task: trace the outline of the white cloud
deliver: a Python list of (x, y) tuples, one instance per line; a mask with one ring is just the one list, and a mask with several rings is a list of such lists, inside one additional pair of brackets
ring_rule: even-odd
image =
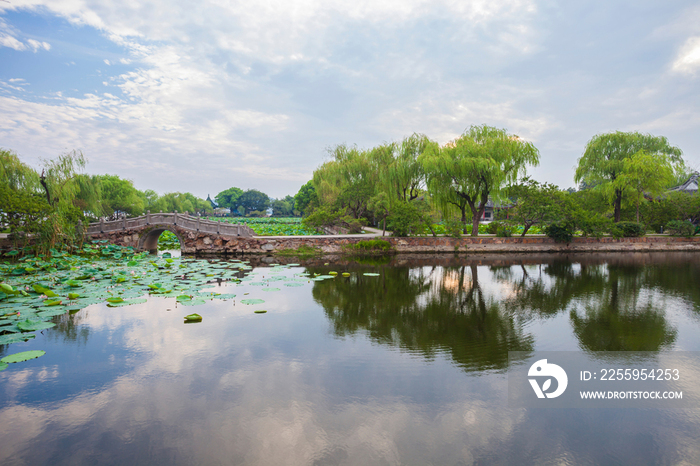
[(18, 51), (22, 51), (26, 49), (25, 45), (14, 37), (9, 35), (0, 33), (0, 46), (11, 48)]
[(689, 74), (693, 74), (700, 69), (700, 36), (689, 38), (681, 48), (677, 57), (672, 66), (672, 70), (679, 73)]
[(38, 50), (42, 49), (48, 51), (52, 48), (50, 44), (46, 42), (42, 42), (31, 39), (28, 39), (27, 42), (35, 54)]

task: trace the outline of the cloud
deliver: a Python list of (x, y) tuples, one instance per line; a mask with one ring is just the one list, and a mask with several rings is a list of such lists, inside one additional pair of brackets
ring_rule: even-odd
[(700, 36), (689, 38), (681, 48), (677, 57), (672, 66), (672, 70), (679, 73), (688, 74), (695, 74), (700, 68)]
[(32, 39), (28, 39), (27, 42), (32, 49), (35, 53), (39, 50), (42, 49), (46, 51), (48, 51), (51, 49), (51, 45), (49, 43), (45, 42), (40, 42)]

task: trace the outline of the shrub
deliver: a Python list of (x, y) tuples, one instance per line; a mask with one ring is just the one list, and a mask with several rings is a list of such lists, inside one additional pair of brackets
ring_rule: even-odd
[(512, 231), (510, 227), (506, 225), (503, 225), (497, 228), (496, 235), (498, 237), (511, 237), (512, 235)]
[(666, 230), (670, 233), (675, 236), (681, 236), (690, 237), (695, 234), (696, 228), (694, 224), (689, 221), (682, 221), (674, 220), (666, 224)]
[(444, 229), (446, 234), (451, 237), (458, 239), (462, 236), (463, 232), (464, 226), (462, 222), (456, 219), (451, 219), (444, 222)]
[(545, 229), (545, 233), (552, 238), (557, 242), (571, 242), (574, 232), (574, 223), (567, 221), (561, 221), (549, 224)]
[(503, 227), (505, 225), (501, 222), (497, 221), (493, 221), (491, 222), (485, 226), (486, 232), (490, 234), (497, 234), (499, 228)]
[(646, 231), (645, 227), (643, 224), (635, 222), (617, 222), (616, 227), (621, 231), (621, 236), (626, 237), (640, 237), (645, 235)]

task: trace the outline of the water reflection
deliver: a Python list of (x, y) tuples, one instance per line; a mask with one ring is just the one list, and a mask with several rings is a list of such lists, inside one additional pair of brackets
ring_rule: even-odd
[[(193, 309), (176, 307), (172, 298), (150, 298), (147, 304), (118, 308), (98, 306), (56, 319), (58, 326), (11, 350), (45, 349), (46, 355), (0, 373), (0, 464), (389, 464), (700, 464), (700, 417), (695, 411), (659, 410), (512, 410), (507, 407), (507, 351), (531, 351), (549, 337), (544, 329), (555, 321), (565, 325), (556, 329), (586, 350), (629, 349), (664, 351), (676, 349), (679, 341), (698, 341), (700, 334), (697, 256), (582, 257), (582, 259), (485, 257), (471, 259), (398, 257), (385, 264), (337, 260), (332, 269), (353, 275), (268, 293), (249, 282), (240, 285), (212, 284), (213, 290), (266, 299), (267, 314), (257, 315), (239, 301), (210, 301), (196, 309), (205, 318), (201, 324), (182, 325), (182, 317)], [(310, 272), (327, 273), (326, 258), (305, 263)], [(380, 277), (364, 277), (363, 271), (379, 271)]]
[(351, 279), (338, 279), (331, 283), (317, 282), (312, 292), (315, 300), (322, 305), (338, 337), (364, 330), (372, 340), (398, 346), (409, 351), (418, 352), (429, 358), (434, 357), (436, 352), (448, 352), (456, 364), (468, 370), (501, 369), (507, 367), (509, 351), (532, 351), (534, 338), (526, 334), (515, 316), (503, 311), (495, 297), (486, 295), (480, 284), (478, 267), (472, 265), (459, 267), (420, 269), (401, 267), (384, 269), (380, 277), (362, 276), (363, 269), (358, 269)]

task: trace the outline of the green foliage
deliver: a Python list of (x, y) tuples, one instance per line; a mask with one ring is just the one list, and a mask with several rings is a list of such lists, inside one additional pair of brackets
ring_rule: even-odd
[(393, 207), (391, 212), (388, 217), (388, 228), (393, 232), (393, 236), (405, 237), (423, 230), (424, 222), (417, 204), (414, 202), (397, 202)]
[(228, 208), (234, 211), (239, 205), (238, 201), (243, 193), (242, 189), (235, 187), (231, 187), (219, 193), (215, 196), (215, 200), (219, 207), (224, 208)]
[(147, 195), (151, 200), (147, 205), (147, 210), (154, 212), (177, 212), (182, 213), (187, 212), (191, 213), (200, 212), (212, 212), (213, 210), (210, 203), (189, 193), (182, 193), (178, 192), (172, 193), (167, 193), (159, 197), (152, 192), (146, 191)]
[(519, 176), (524, 175), (527, 165), (537, 165), (539, 161), (539, 152), (533, 145), (503, 130), (483, 125), (470, 127), (461, 137), (441, 148), (434, 145), (429, 146), (419, 159), (426, 173), (428, 189), (435, 200), (446, 211), (457, 207), (466, 221), (466, 205), (470, 208), (472, 215), (472, 236), (477, 236), (479, 222), (490, 196), (498, 196), (503, 187), (516, 181)]
[(289, 195), (282, 199), (275, 199), (271, 201), (270, 206), (272, 209), (272, 217), (290, 217), (294, 216), (294, 198)]
[(175, 250), (180, 249), (181, 246), (178, 237), (173, 233), (171, 231), (165, 230), (160, 236), (158, 240), (158, 250)]
[(316, 235), (321, 234), (315, 227), (309, 227), (303, 223), (301, 218), (274, 218), (264, 217), (260, 218), (244, 217), (212, 217), (207, 219), (210, 220), (233, 224), (244, 224), (253, 229), (256, 235), (267, 236), (287, 236)]
[(444, 233), (449, 236), (457, 239), (461, 238), (464, 224), (456, 219), (452, 218), (444, 222)]
[(569, 243), (573, 238), (575, 230), (575, 226), (572, 222), (566, 221), (557, 221), (559, 222), (554, 222), (545, 227), (545, 232), (548, 236), (552, 238), (557, 242), (562, 242)]
[(302, 186), (294, 197), (294, 210), (303, 216), (307, 216), (314, 208), (318, 206), (318, 197), (312, 181), (309, 181)]
[(526, 177), (519, 183), (508, 188), (508, 194), (513, 206), (508, 211), (509, 220), (524, 226), (521, 236), (524, 236), (532, 226), (545, 224), (563, 216), (562, 208), (564, 195), (557, 186), (547, 183), (542, 184), (528, 177)]
[(485, 225), (487, 226), (485, 228), (485, 229), (488, 234), (496, 234), (499, 228), (501, 228), (505, 225), (501, 222), (497, 221), (493, 221)]
[(666, 231), (675, 236), (681, 236), (690, 237), (695, 235), (696, 229), (695, 225), (689, 221), (683, 221), (675, 220), (670, 222), (666, 226)]
[(114, 175), (102, 175), (97, 177), (96, 181), (99, 185), (100, 195), (100, 200), (102, 208), (102, 213), (109, 216), (117, 212), (122, 212), (132, 216), (142, 215), (145, 210), (145, 202), (140, 192), (135, 188), (130, 180), (126, 180)]
[(512, 229), (507, 225), (502, 225), (497, 229), (496, 233), (496, 237), (511, 237), (512, 235)]
[(241, 195), (238, 199), (238, 206), (245, 209), (246, 214), (253, 211), (266, 212), (270, 204), (270, 199), (266, 194), (254, 189), (250, 189), (241, 194)]
[(644, 225), (640, 223), (634, 222), (627, 222), (621, 221), (614, 225), (620, 230), (622, 237), (640, 237), (645, 235), (646, 229)]
[(579, 160), (575, 175), (575, 180), (584, 182), (605, 194), (613, 206), (615, 223), (620, 220), (623, 197), (627, 189), (631, 187), (637, 192), (646, 189), (645, 185), (657, 190), (653, 176), (649, 177), (649, 171), (644, 165), (643, 160), (649, 162), (651, 166), (660, 169), (665, 180), (666, 167), (670, 164), (682, 164), (681, 150), (669, 144), (667, 138), (634, 132), (616, 132), (596, 135), (588, 142), (584, 154)]

